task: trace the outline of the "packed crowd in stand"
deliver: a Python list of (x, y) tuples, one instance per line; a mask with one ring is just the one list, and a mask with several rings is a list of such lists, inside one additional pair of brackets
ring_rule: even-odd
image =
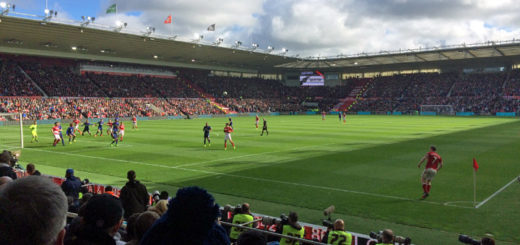
[[(466, 74), (448, 73), (429, 73), (387, 76), (365, 80), (353, 78), (344, 81), (345, 86), (325, 87), (296, 87), (284, 86), (280, 81), (256, 78), (220, 77), (212, 76), (206, 71), (181, 71), (177, 77), (157, 77), (151, 76), (102, 74), (85, 71), (81, 76), (77, 70), (77, 64), (72, 61), (53, 59), (44, 60), (34, 57), (17, 58), (6, 56), (0, 58), (0, 95), (2, 99), (0, 106), (0, 112), (22, 112), (28, 119), (46, 119), (87, 117), (168, 116), (186, 116), (206, 114), (223, 114), (222, 110), (210, 102), (211, 98), (222, 107), (234, 112), (245, 113), (274, 112), (291, 112), (311, 110), (329, 111), (343, 99), (347, 97), (355, 97), (352, 93), (355, 87), (367, 81), (368, 87), (357, 101), (350, 107), (349, 112), (366, 111), (384, 113), (398, 111), (406, 114), (421, 111), (421, 105), (450, 105), (449, 110), (456, 112), (473, 112), (483, 114), (492, 114), (498, 112), (515, 112), (520, 110), (520, 105), (516, 96), (520, 96), (520, 72), (516, 70), (494, 73)], [(154, 70), (144, 66), (136, 68)], [(45, 94), (52, 97), (45, 98)]]
[(397, 111), (405, 113), (412, 113), (421, 110), (421, 105), (449, 105), (454, 112), (471, 112), (483, 114), (492, 114), (498, 112), (515, 112), (520, 110), (520, 105), (516, 99), (506, 97), (514, 95), (518, 90), (518, 70), (513, 70), (508, 74), (507, 72), (495, 73), (473, 74), (436, 73), (426, 74), (399, 75), (375, 78), (370, 87), (363, 95), (361, 100), (354, 105), (352, 111), (388, 112)]

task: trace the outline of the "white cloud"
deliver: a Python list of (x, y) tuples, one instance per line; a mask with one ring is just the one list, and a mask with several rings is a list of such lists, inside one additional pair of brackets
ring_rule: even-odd
[[(137, 31), (142, 31), (147, 26), (155, 26), (158, 33), (169, 34), (172, 26), (162, 24), (164, 20), (171, 13), (173, 17), (173, 32), (187, 39), (193, 39), (193, 33), (200, 33), (206, 35), (204, 39), (211, 42), (221, 36), (228, 45), (239, 39), (246, 45), (256, 41), (264, 50), (267, 45), (275, 46), (279, 50), (287, 47), (292, 55), (299, 54), (305, 56), (346, 54), (427, 47), (455, 44), (482, 42), (490, 40), (507, 40), (520, 37), (520, 5), (514, 0), (345, 0), (192, 0), (117, 0), (119, 16), (104, 14), (105, 9), (115, 1), (102, 0), (102, 5), (97, 19), (97, 23), (113, 26), (117, 19), (128, 23), (128, 28)], [(215, 32), (205, 32), (207, 26), (214, 23), (217, 27)], [(34, 0), (20, 0), (21, 3)]]

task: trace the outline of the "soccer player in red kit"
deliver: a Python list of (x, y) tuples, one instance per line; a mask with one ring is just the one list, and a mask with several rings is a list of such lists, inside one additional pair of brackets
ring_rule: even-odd
[(233, 132), (233, 128), (231, 127), (229, 123), (226, 123), (226, 125), (224, 129), (225, 136), (225, 140), (224, 147), (225, 145), (225, 150), (227, 150), (227, 141), (229, 140), (233, 147), (233, 149), (236, 149), (234, 142), (232, 140), (231, 133)]
[(79, 128), (80, 123), (81, 123), (79, 119), (77, 118), (73, 120), (74, 127), (74, 131), (73, 133), (79, 132), (77, 133), (82, 134), (81, 130)]
[(120, 134), (120, 141), (122, 142), (124, 137), (125, 127), (124, 123), (122, 121), (121, 124), (119, 127), (120, 131), (119, 130)]
[(326, 116), (326, 112), (324, 111), (322, 111), (322, 120), (325, 120)]
[(431, 182), (437, 173), (443, 166), (443, 161), (440, 155), (436, 151), (436, 146), (430, 146), (430, 150), (420, 161), (417, 168), (420, 168), (423, 162), (427, 159), (427, 162), (421, 178), (424, 193), (422, 199), (428, 198), (431, 187)]
[(259, 124), (259, 117), (260, 116), (256, 115), (255, 122), (256, 127), (258, 130)]
[(137, 129), (138, 128), (137, 125), (137, 119), (135, 115), (132, 117), (132, 121), (133, 125), (132, 123), (132, 129)]
[(59, 122), (56, 122), (54, 125), (53, 129), (52, 127), (52, 132), (54, 136), (54, 140), (53, 144), (54, 148), (61, 139), (60, 134), (60, 132), (61, 130), (59, 126), (60, 126)]

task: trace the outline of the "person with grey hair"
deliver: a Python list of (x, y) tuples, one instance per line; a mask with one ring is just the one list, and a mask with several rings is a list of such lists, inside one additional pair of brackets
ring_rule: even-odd
[(30, 176), (16, 180), (7, 184), (0, 190), (0, 244), (17, 244), (22, 245), (37, 244), (46, 245), (63, 244), (65, 233), (65, 229), (67, 210), (67, 200), (65, 195), (60, 188), (49, 179), (45, 177), (37, 176)]

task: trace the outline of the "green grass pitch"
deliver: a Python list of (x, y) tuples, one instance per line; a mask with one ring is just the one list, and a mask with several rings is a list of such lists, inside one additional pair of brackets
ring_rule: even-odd
[[(227, 118), (157, 121), (139, 121), (140, 130), (132, 130), (128, 121), (125, 139), (118, 148), (109, 148), (109, 137), (79, 137), (75, 144), (53, 147), (50, 125), (41, 125), (39, 129), (40, 143), (30, 143), (30, 131), (25, 127), (26, 148), (20, 157), (23, 163), (33, 162), (42, 173), (63, 176), (66, 168), (74, 168), (77, 175), (97, 183), (110, 184), (121, 187), (125, 181), (126, 172), (131, 169), (136, 170), (138, 178), (147, 184), (149, 190), (167, 190), (173, 195), (178, 187), (194, 185), (202, 186), (214, 194), (221, 205), (249, 202), (253, 211), (275, 216), (295, 209), (304, 222), (321, 223), (322, 210), (332, 204), (337, 206), (332, 218), (344, 218), (348, 230), (365, 234), (388, 227), (393, 229), (396, 234), (411, 237), (416, 244), (457, 244), (457, 234), (462, 233), (478, 237), (490, 232), (503, 244), (520, 244), (519, 222), (520, 218), (520, 184), (513, 183), (477, 209), (472, 207), (473, 193), (472, 157), (476, 158), (481, 166), (478, 172), (477, 202), (481, 202), (514, 179), (520, 172), (520, 123), (514, 118), (486, 118), (382, 116), (348, 116), (346, 124), (340, 123), (337, 116), (328, 116), (324, 122), (317, 116), (287, 116), (267, 117), (270, 132), (269, 136), (260, 136), (261, 129), (255, 129), (253, 117), (237, 117), (233, 119), (235, 128), (233, 137), (238, 149), (223, 151), (223, 128)], [(422, 193), (420, 182), (421, 169), (416, 164), (432, 144), (436, 145), (446, 164), (434, 180), (430, 197), (424, 201), (418, 200)], [(15, 143), (19, 134), (15, 126), (0, 127), (1, 144), (4, 148)], [(202, 127), (206, 121), (213, 127), (211, 147), (204, 148)]]

